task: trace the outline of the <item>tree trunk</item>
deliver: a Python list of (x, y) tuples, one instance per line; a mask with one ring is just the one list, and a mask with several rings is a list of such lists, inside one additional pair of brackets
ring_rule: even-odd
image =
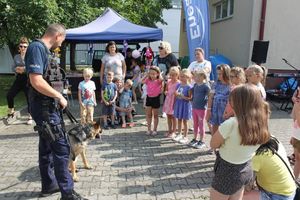
[(60, 50), (61, 48), (60, 57), (60, 67), (65, 70), (66, 70), (66, 46), (67, 46), (66, 42), (63, 42), (61, 47)]
[(70, 70), (72, 71), (76, 71), (75, 59), (75, 55), (76, 51), (75, 52), (76, 47), (76, 43), (72, 42), (70, 44)]

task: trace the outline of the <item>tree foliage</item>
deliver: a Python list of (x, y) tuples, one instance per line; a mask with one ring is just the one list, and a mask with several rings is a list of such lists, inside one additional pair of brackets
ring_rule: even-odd
[(16, 54), (16, 46), (20, 37), (25, 36), (31, 39), (41, 37), (47, 25), (56, 22), (64, 24), (68, 28), (72, 28), (81, 26), (95, 19), (103, 12), (106, 7), (111, 7), (130, 21), (137, 24), (154, 27), (157, 22), (165, 23), (162, 18), (162, 10), (170, 8), (170, 0), (107, 0), (0, 0), (0, 47), (8, 43), (8, 45), (12, 54)]

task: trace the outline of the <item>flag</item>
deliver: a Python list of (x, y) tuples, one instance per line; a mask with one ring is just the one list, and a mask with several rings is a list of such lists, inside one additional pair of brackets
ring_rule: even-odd
[(204, 49), (205, 53), (205, 58), (206, 60), (209, 56), (209, 52), (210, 48), (209, 49), (210, 36), (209, 7), (208, 0), (183, 0), (183, 7), (185, 16), (186, 28), (188, 42), (190, 62), (194, 61), (195, 57), (194, 52), (195, 48), (200, 47)]

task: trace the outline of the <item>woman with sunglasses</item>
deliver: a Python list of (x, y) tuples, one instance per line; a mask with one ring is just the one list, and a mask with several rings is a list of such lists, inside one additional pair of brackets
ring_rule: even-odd
[(158, 66), (160, 70), (164, 79), (167, 74), (168, 74), (169, 70), (172, 66), (178, 66), (179, 64), (176, 57), (172, 52), (170, 43), (165, 41), (162, 41), (159, 46), (158, 48), (159, 50), (159, 55), (155, 56), (153, 63), (154, 66)]
[[(15, 73), (16, 78), (8, 92), (7, 95), (8, 111), (7, 120), (14, 117), (15, 113), (14, 104), (14, 99), (17, 94), (22, 90), (25, 94), (27, 100), (28, 110), (28, 114), (29, 112), (28, 95), (27, 80), (27, 76), (25, 70), (25, 64), (24, 59), (27, 48), (29, 43), (26, 37), (22, 37), (20, 40), (19, 45), (19, 54), (15, 55), (13, 64), (12, 69)], [(27, 124), (31, 125), (33, 122), (32, 118), (30, 114), (29, 114)]]

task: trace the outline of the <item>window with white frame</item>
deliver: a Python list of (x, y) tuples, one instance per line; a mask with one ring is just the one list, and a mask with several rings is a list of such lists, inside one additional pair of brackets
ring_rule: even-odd
[(222, 0), (214, 5), (215, 17), (215, 19), (216, 21), (224, 19), (229, 17), (233, 15), (234, 5), (234, 0)]

